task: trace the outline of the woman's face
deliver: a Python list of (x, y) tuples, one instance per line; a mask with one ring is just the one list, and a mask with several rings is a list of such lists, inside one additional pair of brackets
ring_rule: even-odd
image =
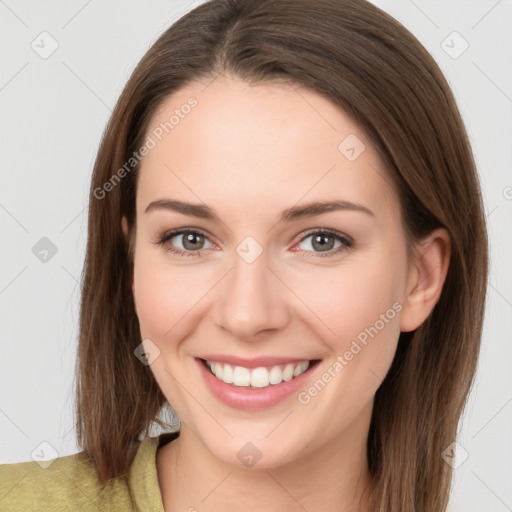
[[(257, 459), (260, 468), (282, 465), (340, 439), (366, 439), (374, 395), (393, 360), (404, 315), (402, 309), (410, 274), (398, 197), (372, 143), (358, 125), (325, 98), (306, 89), (271, 83), (252, 85), (225, 77), (209, 83), (195, 83), (168, 97), (150, 122), (138, 184), (133, 291), (141, 332), (154, 375), (168, 401), (179, 414), (182, 428), (194, 434), (201, 446), (226, 463), (241, 466)], [(217, 363), (211, 366), (226, 382), (213, 375), (203, 360)], [(334, 207), (311, 206), (333, 202)]]

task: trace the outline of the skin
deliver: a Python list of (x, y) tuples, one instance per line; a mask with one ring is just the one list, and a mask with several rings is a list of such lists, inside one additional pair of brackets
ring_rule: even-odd
[[(436, 230), (408, 256), (397, 193), (367, 134), (346, 114), (316, 92), (283, 83), (249, 84), (225, 75), (210, 83), (194, 83), (168, 97), (152, 118), (148, 134), (193, 96), (199, 104), (143, 158), (136, 195), (136, 234), (133, 291), (142, 339), (150, 339), (161, 351), (150, 367), (160, 387), (182, 420), (180, 437), (157, 451), (157, 471), (165, 511), (232, 511), (244, 509), (267, 511), (368, 511), (363, 492), (371, 488), (365, 451), (374, 395), (392, 362), (400, 332), (413, 330), (426, 319), (440, 296), (449, 261), (450, 241), (444, 229)], [(310, 374), (305, 390), (325, 373), (363, 330), (373, 325), (396, 302), (402, 308), (308, 404), (300, 404), (295, 393), (273, 407), (257, 411), (244, 411), (221, 404), (203, 383), (194, 358), (206, 353), (229, 354), (250, 358), (263, 355), (323, 360)], [(276, 223), (281, 210), (312, 201), (342, 199), (366, 206), (374, 215), (356, 211), (333, 211), (305, 219)], [(222, 221), (197, 218), (160, 208), (144, 213), (149, 202), (166, 198), (204, 204), (214, 209)], [(355, 240), (353, 246), (326, 258), (314, 239), (314, 229), (332, 229)], [(204, 230), (206, 238), (185, 247), (186, 237), (180, 234), (162, 246), (154, 243), (158, 236), (176, 227)], [(263, 251), (256, 260), (248, 264), (235, 250), (247, 236), (253, 236)], [(355, 134), (367, 148), (352, 162), (337, 147), (350, 134)], [(250, 440), (263, 455), (252, 468), (245, 467), (236, 454)], [(180, 257), (165, 249), (172, 245), (179, 249), (200, 247), (200, 256)], [(342, 243), (329, 235), (327, 248), (332, 254)], [(128, 236), (127, 223), (122, 219), (123, 232)]]

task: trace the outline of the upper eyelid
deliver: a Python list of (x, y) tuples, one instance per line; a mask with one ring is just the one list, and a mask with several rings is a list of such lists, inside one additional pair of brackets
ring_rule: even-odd
[(175, 230), (171, 230), (167, 232), (163, 233), (162, 238), (166, 240), (170, 240), (176, 236), (182, 235), (186, 233), (197, 233), (202, 235), (206, 238), (212, 243), (211, 236), (207, 232), (202, 230), (198, 228), (178, 228)]

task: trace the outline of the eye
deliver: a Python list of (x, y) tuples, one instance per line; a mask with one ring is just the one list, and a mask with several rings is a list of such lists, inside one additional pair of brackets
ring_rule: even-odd
[[(338, 232), (324, 229), (320, 229), (311, 232), (301, 239), (300, 244), (304, 244), (302, 248), (306, 253), (311, 252), (315, 253), (313, 257), (319, 256), (324, 257), (334, 256), (339, 254), (352, 247), (354, 243), (352, 239)], [(336, 241), (339, 244), (336, 246)], [(313, 249), (312, 251), (308, 249)]]
[[(209, 240), (204, 233), (198, 230), (184, 229), (167, 232), (157, 238), (155, 244), (165, 246), (165, 249), (178, 255), (188, 257), (200, 256), (200, 250), (210, 247), (204, 247), (204, 243)], [(181, 242), (181, 248), (175, 244), (174, 239)], [(212, 246), (211, 242), (207, 242)]]
[[(201, 250), (213, 247), (215, 245), (211, 243), (205, 233), (196, 229), (181, 229), (162, 233), (154, 243), (165, 247), (165, 250), (173, 253), (179, 256), (190, 257), (197, 257), (201, 256)], [(354, 242), (351, 238), (338, 232), (324, 229), (318, 229), (314, 231), (311, 231), (301, 239), (298, 245), (303, 244), (306, 246), (301, 248), (302, 252), (315, 254), (312, 256), (309, 255), (305, 257), (326, 257), (338, 255), (353, 246)], [(204, 247), (205, 241), (211, 246)], [(176, 247), (177, 241), (181, 247)], [(309, 239), (311, 239), (308, 243), (304, 243)]]

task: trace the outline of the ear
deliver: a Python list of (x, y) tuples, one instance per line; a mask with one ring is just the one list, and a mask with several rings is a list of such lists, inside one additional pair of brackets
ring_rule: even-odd
[(434, 308), (440, 297), (446, 277), (450, 261), (451, 243), (448, 232), (443, 228), (438, 228), (416, 246), (413, 251), (414, 255), (410, 264), (410, 269), (407, 286), (407, 292), (400, 319), (400, 331), (405, 332), (412, 331), (419, 327), (427, 318)]
[[(128, 224), (126, 216), (122, 216), (121, 222), (121, 226), (124, 237), (127, 244), (129, 243), (129, 233)], [(132, 293), (134, 297), (134, 278), (133, 273), (132, 271), (131, 282)]]

